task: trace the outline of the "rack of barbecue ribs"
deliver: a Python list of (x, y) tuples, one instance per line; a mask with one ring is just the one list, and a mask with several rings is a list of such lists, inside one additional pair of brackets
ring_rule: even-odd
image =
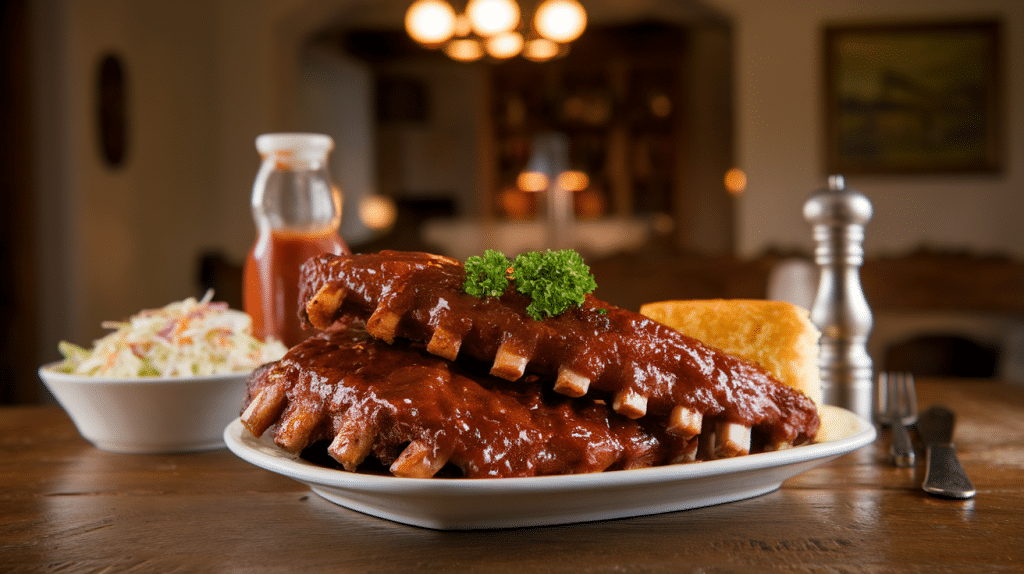
[(362, 320), (370, 337), (388, 344), (412, 342), (445, 361), (474, 360), (489, 364), (489, 375), (517, 383), (533, 378), (549, 382), (553, 390), (568, 397), (586, 397), (607, 403), (618, 416), (637, 421), (658, 421), (684, 448), (667, 459), (674, 461), (728, 457), (804, 444), (814, 439), (819, 423), (816, 406), (805, 394), (778, 382), (757, 364), (733, 357), (634, 312), (619, 308), (587, 295), (582, 304), (540, 321), (526, 314), (530, 300), (512, 288), (495, 297), (475, 297), (464, 292), (465, 270), (460, 261), (427, 253), (384, 251), (372, 254), (315, 256), (303, 264), (300, 276), (300, 314), (306, 325), (325, 331), (341, 320)]
[(599, 400), (569, 398), (555, 393), (534, 378), (514, 385), (435, 356), (409, 342), (397, 341), (391, 345), (369, 337), (358, 321), (346, 321), (293, 347), (284, 358), (257, 371), (249, 380), (242, 423), (257, 437), (271, 429), (276, 443), (293, 454), (328, 441), (327, 452), (344, 470), (355, 471), (368, 456), (386, 465), (394, 476), (430, 478), (443, 469), (441, 476), (482, 477), (512, 477), (595, 472), (666, 464), (688, 445), (657, 426), (620, 417)]

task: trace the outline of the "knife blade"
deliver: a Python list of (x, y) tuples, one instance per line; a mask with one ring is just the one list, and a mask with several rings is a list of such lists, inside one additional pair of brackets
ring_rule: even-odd
[(918, 421), (918, 431), (926, 445), (927, 459), (927, 469), (922, 489), (930, 494), (944, 498), (967, 499), (974, 497), (976, 492), (958, 459), (953, 439), (955, 423), (955, 413), (941, 406), (934, 406), (920, 414)]

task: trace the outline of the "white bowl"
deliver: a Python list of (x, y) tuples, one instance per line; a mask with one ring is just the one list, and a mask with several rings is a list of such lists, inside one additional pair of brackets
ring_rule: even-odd
[(91, 377), (62, 373), (54, 370), (58, 362), (42, 366), (38, 371), (40, 377), (73, 421), (81, 435), (101, 450), (122, 453), (167, 453), (212, 450), (224, 447), (223, 434), (225, 427), (240, 414), (248, 373), (238, 373), (197, 377), (150, 377), (131, 379)]

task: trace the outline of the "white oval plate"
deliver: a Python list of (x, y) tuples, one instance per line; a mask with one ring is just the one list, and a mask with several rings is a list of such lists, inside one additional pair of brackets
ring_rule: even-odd
[(274, 444), (268, 435), (256, 440), (236, 418), (224, 431), (224, 441), (232, 452), (251, 464), (304, 483), (320, 496), (343, 507), (396, 522), (434, 529), (451, 530), (504, 528), (574, 523), (645, 515), (703, 507), (755, 497), (778, 489), (783, 481), (871, 443), (877, 435), (873, 425), (848, 410), (824, 405), (820, 410), (822, 424), (817, 443), (785, 450), (704, 462), (592, 474), (494, 479), (415, 479), (352, 473), (318, 466), (288, 453)]

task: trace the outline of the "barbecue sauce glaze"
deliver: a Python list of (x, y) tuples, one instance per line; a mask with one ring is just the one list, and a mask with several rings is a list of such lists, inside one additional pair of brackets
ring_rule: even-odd
[[(267, 385), (286, 384), (287, 403), (281, 421), (298, 411), (319, 421), (308, 442), (331, 441), (350, 417), (378, 429), (369, 466), (379, 462), (389, 466), (412, 440), (430, 444), (435, 456), (447, 458), (450, 463), (441, 475), (472, 478), (530, 476), (581, 473), (648, 466), (663, 463), (677, 439), (616, 414), (603, 403), (589, 398), (573, 399), (555, 394), (534, 377), (513, 385), (434, 356), (404, 341), (389, 345), (368, 336), (358, 325), (344, 325), (312, 337), (292, 349), (282, 360), (254, 374), (248, 384), (246, 404)], [(320, 460), (329, 460), (321, 453), (311, 454)]]
[(500, 297), (477, 298), (462, 291), (466, 272), (459, 261), (424, 253), (385, 251), (374, 254), (318, 256), (304, 263), (300, 277), (300, 309), (326, 284), (338, 285), (347, 293), (336, 317), (372, 318), (373, 312), (388, 308), (402, 317), (394, 335), (405, 340), (428, 341), (439, 326), (460, 339), (459, 356), (491, 362), (501, 344), (507, 342), (528, 358), (526, 373), (552, 378), (563, 365), (591, 380), (588, 396), (608, 400), (625, 387), (649, 398), (646, 417), (665, 418), (675, 405), (684, 405), (702, 413), (706, 421), (721, 420), (753, 427), (752, 450), (810, 442), (820, 426), (815, 404), (805, 395), (780, 383), (756, 364), (736, 358), (634, 312), (619, 308), (588, 295), (582, 305), (540, 322), (526, 315), (527, 298), (510, 288)]

